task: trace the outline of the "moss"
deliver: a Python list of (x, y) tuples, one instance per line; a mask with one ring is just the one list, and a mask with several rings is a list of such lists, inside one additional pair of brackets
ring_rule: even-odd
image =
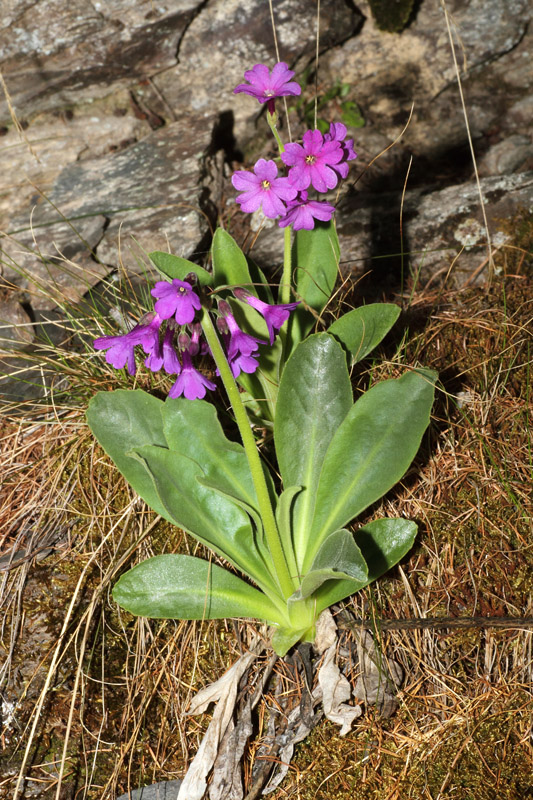
[(400, 33), (407, 24), (411, 16), (415, 0), (369, 0), (369, 4), (376, 24), (379, 29), (387, 32), (396, 33)]
[[(336, 800), (375, 800), (387, 796), (416, 799), (441, 797), (463, 800), (516, 800), (533, 796), (533, 761), (530, 747), (524, 740), (517, 714), (530, 699), (525, 692), (518, 692), (499, 710), (490, 709), (485, 713), (443, 726), (436, 726), (432, 736), (419, 736), (419, 745), (410, 745), (410, 760), (406, 763), (403, 747), (398, 746), (391, 735), (399, 721), (380, 721), (379, 726), (386, 736), (382, 745), (369, 728), (357, 729), (345, 738), (339, 737), (335, 726), (327, 722), (314, 730), (304, 743), (299, 744), (293, 766), (300, 778), (298, 796), (303, 800), (332, 797)], [(399, 716), (411, 717), (405, 707)]]

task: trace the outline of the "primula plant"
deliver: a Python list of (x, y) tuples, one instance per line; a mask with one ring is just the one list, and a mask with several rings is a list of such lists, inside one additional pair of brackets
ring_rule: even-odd
[[(149, 257), (164, 278), (151, 289), (155, 307), (127, 334), (99, 337), (93, 344), (113, 367), (134, 373), (141, 353), (146, 369), (165, 372), (175, 378), (165, 401), (138, 389), (98, 393), (90, 402), (88, 420), (93, 433), (133, 488), (156, 512), (197, 539), (235, 569), (185, 554), (159, 554), (124, 573), (114, 588), (114, 598), (124, 608), (140, 616), (183, 619), (254, 618), (271, 624), (273, 649), (281, 655), (300, 640), (313, 641), (317, 617), (325, 609), (369, 584), (398, 562), (411, 547), (417, 530), (414, 521), (378, 518), (354, 531), (347, 526), (403, 477), (417, 451), (429, 420), (436, 374), (421, 368), (407, 368), (401, 377), (375, 384), (354, 403), (349, 370), (378, 344), (394, 324), (400, 311), (395, 305), (375, 304), (353, 309), (324, 329), (321, 316), (334, 290), (339, 264), (339, 246), (333, 222), (334, 205), (311, 195), (336, 189), (356, 155), (343, 123), (332, 123), (328, 132), (307, 130), (301, 143), (282, 143), (277, 127), (276, 98), (301, 93), (285, 63), (277, 63), (272, 70), (257, 64), (236, 89), (266, 104), (266, 118), (278, 145), (278, 157), (258, 160), (252, 171), (238, 170), (232, 178), (241, 211), (248, 213), (260, 210), (284, 229), (284, 267), (276, 299), (263, 273), (246, 257), (225, 229), (214, 234), (211, 271), (176, 256), (156, 251)], [(225, 429), (238, 429), (240, 442), (226, 436)], [(198, 367), (212, 362), (208, 377)], [(217, 397), (225, 416), (217, 415)]]

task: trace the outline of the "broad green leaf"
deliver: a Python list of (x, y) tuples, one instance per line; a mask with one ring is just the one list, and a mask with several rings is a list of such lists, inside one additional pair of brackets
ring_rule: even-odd
[(351, 361), (352, 365), (366, 357), (386, 335), (395, 323), (400, 313), (400, 308), (394, 304), (376, 303), (354, 309), (341, 317), (332, 324), (328, 330), (345, 348), (351, 355)]
[(167, 445), (164, 433), (162, 416), (163, 402), (141, 390), (118, 390), (110, 392), (99, 392), (90, 399), (87, 414), (87, 421), (95, 437), (132, 487), (156, 512), (168, 520), (169, 514), (161, 502), (150, 477), (141, 463), (127, 454), (132, 448), (145, 445), (155, 445), (166, 449)]
[(215, 407), (210, 403), (203, 400), (190, 401), (184, 398), (168, 398), (164, 403), (162, 412), (164, 433), (170, 449), (195, 461), (201, 468), (203, 477), (227, 493), (236, 496), (257, 510), (258, 505), (256, 493), (246, 454), (242, 445), (229, 440), (225, 435), (218, 419)]
[(295, 233), (292, 251), (292, 265), (297, 298), (304, 300), (292, 315), (289, 329), (290, 333), (291, 349), (313, 328), (315, 318), (304, 306), (310, 307), (319, 315), (331, 297), (336, 283), (340, 253), (337, 234), (333, 222), (328, 223), (318, 223), (313, 230), (300, 230)]
[(431, 407), (433, 402), (436, 373), (428, 370), (409, 371), (399, 379), (386, 380), (372, 387), (356, 402), (335, 433), (325, 456), (316, 495), (315, 515), (307, 532), (308, 547), (303, 567), (304, 573), (308, 570), (324, 539), (332, 532), (342, 527), (388, 491), (405, 473), (419, 448), (422, 436), (429, 423)]
[(185, 280), (186, 276), (192, 272), (197, 276), (200, 284), (210, 286), (213, 282), (213, 276), (206, 270), (190, 261), (172, 254), (159, 251), (155, 251), (149, 254), (150, 259), (161, 273), (168, 278), (172, 279)]
[(225, 285), (251, 287), (252, 281), (245, 255), (231, 236), (223, 228), (218, 228), (215, 232), (213, 239), (212, 252), (214, 280), (217, 287)]
[(302, 486), (303, 490), (295, 499), (293, 507), (293, 540), (298, 566), (302, 566), (314, 510), (314, 506), (319, 477), (327, 450), (333, 436), (352, 406), (352, 392), (346, 364), (346, 356), (340, 344), (326, 333), (314, 334), (298, 345), (286, 364), (280, 384), (274, 430), (276, 452), (284, 486)]
[(318, 613), (354, 593), (380, 577), (401, 560), (412, 547), (418, 529), (414, 522), (399, 518), (382, 518), (369, 523), (360, 529), (354, 534), (354, 538), (363, 556), (368, 568), (368, 578), (364, 585), (352, 580), (344, 580), (323, 584), (315, 595)]
[(368, 583), (368, 568), (360, 549), (355, 542), (353, 533), (345, 529), (341, 529), (328, 536), (317, 553), (309, 572), (304, 576), (299, 590), (293, 595), (294, 599), (306, 598), (312, 594), (326, 581), (348, 579), (361, 588)]
[(113, 598), (123, 608), (136, 615), (155, 618), (196, 619), (194, 620), (249, 617), (272, 622), (280, 621), (280, 612), (264, 594), (223, 568), (192, 556), (177, 554), (165, 554), (148, 559), (121, 576), (113, 590)]
[(400, 561), (411, 548), (417, 533), (417, 526), (415, 522), (401, 518), (381, 518), (375, 520), (356, 531), (354, 537), (363, 555), (368, 567), (368, 583), (374, 581)]
[(263, 566), (261, 581), (261, 585), (264, 587), (268, 586), (273, 592), (277, 594), (279, 590), (277, 578), (270, 551), (264, 537), (263, 523), (260, 514), (252, 507), (233, 494), (222, 491), (220, 487), (201, 477), (196, 477), (200, 484), (205, 487), (219, 493), (224, 497), (235, 503), (247, 513), (251, 519), (255, 527), (255, 535), (254, 539), (255, 547), (262, 560)]
[[(145, 465), (152, 477), (160, 502), (174, 523), (242, 570), (261, 586), (265, 585), (264, 565), (254, 541), (254, 533), (248, 516), (241, 508), (218, 492), (202, 485), (198, 479), (204, 477), (203, 469), (187, 456), (158, 447), (146, 446), (132, 451)], [(270, 579), (268, 575), (267, 580), (270, 585)]]

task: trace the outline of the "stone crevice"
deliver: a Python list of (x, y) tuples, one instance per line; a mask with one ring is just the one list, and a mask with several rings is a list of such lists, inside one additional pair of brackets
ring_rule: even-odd
[(191, 14), (189, 19), (184, 28), (178, 40), (175, 51), (175, 57), (176, 65), (180, 65), (180, 52), (183, 43), (192, 24), (197, 18), (206, 8), (209, 4), (211, 0), (202, 0), (196, 8)]

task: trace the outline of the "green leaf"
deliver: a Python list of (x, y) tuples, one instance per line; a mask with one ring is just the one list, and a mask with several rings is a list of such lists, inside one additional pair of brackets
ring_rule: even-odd
[(293, 347), (304, 338), (314, 324), (315, 318), (304, 306), (310, 307), (319, 315), (331, 297), (336, 283), (340, 253), (337, 234), (333, 222), (318, 223), (313, 230), (300, 230), (295, 233), (292, 251), (292, 263), (297, 297), (305, 302), (295, 310), (292, 316), (289, 330)]
[(247, 261), (245, 255), (234, 240), (224, 229), (218, 228), (215, 232), (213, 239), (212, 252), (214, 280), (217, 287), (225, 285), (250, 287), (252, 283)]
[(247, 257), (248, 269), (254, 285), (248, 288), (248, 291), (259, 296), (264, 301), (273, 304), (274, 300), (272, 290), (266, 277), (262, 270), (259, 267), (248, 255)]
[(186, 276), (192, 272), (197, 276), (200, 284), (210, 286), (213, 282), (213, 277), (208, 271), (188, 260), (171, 254), (159, 251), (155, 251), (149, 254), (149, 258), (163, 275), (168, 278), (173, 279), (185, 280)]
[(290, 599), (298, 600), (308, 597), (316, 591), (325, 581), (348, 579), (360, 588), (368, 584), (368, 568), (360, 549), (355, 543), (353, 533), (345, 529), (341, 529), (328, 536), (317, 553), (309, 571), (304, 577), (300, 587)]
[(210, 481), (228, 494), (233, 494), (257, 510), (258, 503), (251, 473), (244, 449), (239, 443), (231, 441), (226, 437), (218, 419), (215, 407), (210, 403), (203, 400), (190, 401), (184, 398), (168, 398), (164, 403), (162, 412), (164, 433), (170, 449), (188, 457), (200, 465), (204, 479)]
[(90, 399), (87, 414), (87, 422), (97, 440), (135, 491), (159, 514), (169, 520), (169, 514), (161, 502), (150, 477), (143, 466), (138, 460), (127, 455), (132, 448), (145, 445), (155, 445), (166, 448), (167, 442), (164, 434), (162, 414), (163, 402), (141, 390), (118, 390), (110, 392), (99, 392)]
[(293, 542), (298, 565), (302, 566), (312, 519), (318, 482), (324, 459), (332, 438), (352, 406), (352, 392), (343, 349), (334, 338), (325, 333), (310, 336), (298, 346), (287, 362), (281, 378), (274, 429), (275, 447), (284, 487), (301, 486), (305, 489), (295, 498), (293, 508)]
[(277, 578), (270, 551), (264, 537), (264, 532), (262, 519), (258, 511), (237, 497), (235, 493), (228, 493), (221, 490), (219, 486), (202, 477), (197, 477), (198, 482), (205, 487), (219, 493), (233, 502), (247, 513), (251, 519), (255, 527), (255, 536), (254, 541), (256, 549), (262, 559), (263, 567), (261, 580), (261, 584), (264, 588), (268, 584), (269, 589), (277, 594), (279, 590)]
[(148, 559), (121, 576), (113, 590), (113, 598), (123, 608), (136, 615), (155, 618), (196, 619), (194, 620), (249, 617), (272, 622), (281, 621), (279, 612), (268, 597), (233, 574), (215, 564), (188, 555), (174, 554), (165, 554)]
[(289, 486), (283, 491), (279, 497), (276, 509), (276, 520), (285, 551), (287, 552), (291, 550), (293, 546), (292, 539), (292, 508), (294, 499), (302, 490), (302, 486)]
[(318, 613), (335, 603), (349, 596), (380, 577), (401, 560), (412, 547), (418, 529), (414, 522), (399, 518), (382, 518), (367, 524), (356, 532), (354, 538), (363, 556), (368, 568), (368, 577), (366, 583), (362, 585), (356, 581), (350, 580), (333, 581), (323, 584), (315, 595)]
[(323, 541), (332, 532), (342, 527), (388, 491), (405, 473), (419, 448), (422, 436), (429, 423), (434, 394), (435, 373), (428, 370), (410, 371), (400, 378), (384, 381), (372, 387), (354, 405), (333, 436), (324, 460), (316, 495), (315, 515), (307, 535), (309, 545), (302, 572), (307, 571)]
[(254, 541), (254, 533), (248, 516), (240, 507), (218, 492), (201, 484), (199, 478), (205, 477), (202, 468), (194, 461), (184, 455), (158, 447), (146, 446), (132, 451), (145, 465), (152, 477), (160, 502), (173, 522), (247, 574), (260, 586), (271, 585), (270, 577), (265, 574), (263, 562)]
[(275, 630), (271, 640), (271, 645), (277, 655), (283, 657), (293, 645), (300, 641), (308, 630), (307, 628), (299, 629), (295, 629), (291, 627), (280, 627)]
[(376, 303), (354, 309), (342, 316), (332, 324), (328, 330), (345, 348), (351, 355), (351, 361), (352, 365), (366, 357), (379, 343), (392, 328), (400, 313), (400, 308), (394, 304)]
[(401, 32), (409, 20), (414, 6), (414, 0), (396, 0), (393, 3), (388, 0), (369, 0), (371, 11), (377, 27), (381, 30), (393, 33), (397, 33)]
[(401, 518), (380, 518), (369, 523), (357, 530), (354, 536), (355, 540), (359, 547), (368, 566), (368, 583), (374, 581), (400, 561), (411, 548), (417, 533), (417, 526), (415, 522)]
[(365, 126), (365, 120), (359, 107), (354, 101), (346, 101), (341, 104), (341, 119), (344, 124), (348, 126), (357, 128)]

